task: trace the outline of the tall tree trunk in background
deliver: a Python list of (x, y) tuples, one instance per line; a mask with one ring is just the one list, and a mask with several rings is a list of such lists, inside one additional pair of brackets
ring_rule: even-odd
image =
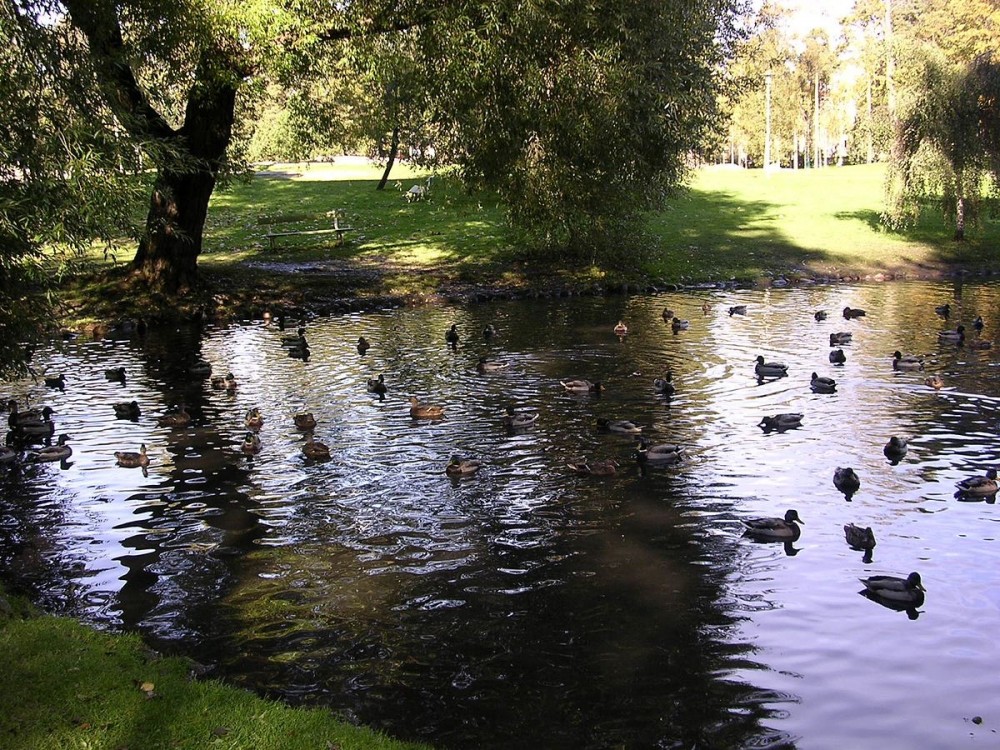
[(896, 117), (896, 94), (894, 82), (895, 74), (895, 58), (893, 44), (892, 0), (884, 0), (884, 36), (886, 48), (886, 79), (888, 112), (890, 123), (895, 127)]
[(399, 127), (395, 127), (392, 133), (390, 150), (385, 169), (377, 186), (376, 190), (383, 190), (387, 182), (397, 154), (399, 146)]
[(867, 123), (866, 127), (867, 155), (867, 163), (870, 164), (874, 163), (874, 147), (873, 124), (872, 79), (869, 74), (867, 81)]
[(954, 240), (960, 242), (964, 241), (964, 235), (966, 215), (966, 208), (964, 195), (960, 193), (956, 198), (956, 228), (954, 236)]

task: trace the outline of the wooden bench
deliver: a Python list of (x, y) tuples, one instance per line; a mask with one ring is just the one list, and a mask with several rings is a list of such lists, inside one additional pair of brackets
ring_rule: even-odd
[(335, 211), (329, 214), (333, 220), (333, 227), (308, 230), (271, 232), (264, 235), (269, 244), (269, 249), (275, 250), (275, 240), (280, 237), (297, 236), (336, 234), (338, 244), (342, 245), (344, 241), (344, 236), (347, 232), (356, 231), (356, 228), (348, 226), (341, 226), (339, 223), (339, 212)]

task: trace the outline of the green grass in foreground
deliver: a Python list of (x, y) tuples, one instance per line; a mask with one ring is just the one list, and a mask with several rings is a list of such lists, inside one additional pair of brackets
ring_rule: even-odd
[(204, 748), (235, 750), (398, 750), (428, 746), (397, 742), (375, 732), (336, 720), (329, 712), (317, 709), (294, 709), (212, 681), (195, 681), (188, 678), (189, 664), (183, 659), (150, 656), (138, 637), (104, 634), (66, 619), (46, 616), (6, 619), (0, 612), (0, 670), (5, 682), (0, 694), (0, 746), (9, 750), (49, 750), (66, 747), (93, 750), (193, 750)]

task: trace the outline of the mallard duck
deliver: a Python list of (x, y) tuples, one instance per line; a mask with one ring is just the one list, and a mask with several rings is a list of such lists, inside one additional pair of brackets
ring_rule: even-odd
[(212, 388), (218, 390), (224, 390), (233, 391), (238, 388), (238, 382), (231, 371), (224, 376), (213, 376), (210, 381)]
[(672, 371), (668, 370), (662, 378), (655, 378), (653, 381), (653, 387), (656, 392), (665, 396), (672, 396), (675, 392), (675, 387), (672, 381)]
[(830, 334), (830, 346), (839, 346), (851, 343), (854, 334), (847, 332), (836, 332)]
[(752, 518), (741, 520), (745, 527), (745, 535), (762, 540), (789, 541), (796, 541), (799, 537), (801, 530), (797, 524), (804, 524), (794, 509), (788, 509), (783, 518), (769, 517)]
[(766, 432), (773, 430), (782, 431), (788, 429), (793, 429), (800, 426), (804, 415), (797, 413), (780, 413), (772, 416), (764, 416), (758, 425)]
[(162, 427), (184, 427), (189, 425), (191, 421), (191, 415), (188, 413), (184, 404), (180, 404), (176, 412), (165, 414), (157, 418), (157, 424)]
[(470, 459), (460, 459), (457, 457), (452, 457), (445, 469), (446, 474), (453, 476), (468, 476), (477, 472), (481, 467), (481, 461)]
[(308, 460), (327, 460), (331, 458), (330, 448), (325, 444), (311, 438), (302, 446), (302, 452)]
[(982, 316), (977, 316), (973, 322), (973, 327), (977, 332), (981, 332), (984, 328), (984, 322)]
[(568, 391), (577, 392), (591, 392), (598, 393), (603, 390), (603, 386), (600, 381), (593, 382), (583, 379), (576, 379), (572, 380), (560, 380), (560, 384)]
[(611, 476), (617, 473), (619, 466), (618, 462), (612, 459), (607, 460), (589, 461), (589, 462), (581, 460), (576, 462), (567, 463), (568, 468), (578, 474), (584, 475), (601, 476)]
[(307, 363), (311, 355), (311, 350), (303, 336), (300, 340), (299, 346), (292, 346), (287, 348), (287, 353), (290, 358), (299, 359)]
[(846, 355), (842, 349), (839, 348), (834, 350), (829, 353), (829, 361), (833, 364), (837, 365), (841, 365), (845, 364), (847, 360)]
[(974, 339), (966, 342), (966, 346), (971, 349), (976, 350), (986, 350), (991, 349), (992, 345), (991, 341), (987, 339)]
[(672, 321), (675, 316), (674, 310), (665, 307), (662, 311), (661, 315), (664, 321), (668, 323), (672, 322)]
[(129, 402), (122, 402), (113, 404), (113, 408), (115, 413), (116, 418), (123, 419), (137, 420), (141, 415), (141, 410), (136, 400)]
[(241, 451), (246, 455), (255, 455), (259, 453), (261, 449), (261, 441), (258, 435), (252, 431), (247, 431), (241, 445)]
[(710, 303), (706, 301), (701, 306), (701, 310), (703, 313), (703, 315), (707, 315), (711, 312), (711, 307)]
[(820, 322), (826, 320), (828, 313), (822, 309), (818, 311), (814, 312), (814, 318), (816, 322)]
[(860, 489), (860, 479), (854, 470), (850, 467), (837, 467), (833, 476), (833, 483), (836, 488), (845, 495), (848, 500)]
[(758, 355), (756, 359), (755, 372), (757, 376), (761, 378), (766, 377), (783, 377), (787, 375), (788, 365), (776, 362), (766, 362), (762, 355)]
[(671, 327), (674, 334), (678, 333), (680, 331), (688, 329), (690, 324), (688, 320), (685, 320), (674, 317), (671, 322)]
[(496, 331), (495, 327), (491, 324), (487, 324), (484, 328), (483, 333), (484, 339), (488, 341), (496, 335)]
[(819, 393), (833, 393), (836, 389), (836, 381), (831, 378), (823, 376), (818, 376), (818, 373), (812, 372), (810, 387), (813, 391)]
[(925, 589), (922, 584), (920, 575), (916, 572), (911, 572), (907, 578), (881, 575), (873, 576), (866, 579), (859, 579), (865, 587), (866, 593), (879, 598), (894, 602), (918, 606), (923, 602)]
[(49, 462), (62, 461), (68, 458), (72, 455), (72, 448), (67, 443), (71, 436), (64, 434), (59, 437), (56, 445), (41, 448), (28, 454), (28, 459), (32, 462)]
[(478, 360), (476, 369), (480, 373), (499, 371), (508, 368), (510, 363), (490, 361), (484, 356), (481, 356)]
[(597, 418), (596, 422), (598, 429), (624, 434), (637, 434), (641, 433), (643, 428), (633, 422), (626, 420), (610, 420), (606, 418)]
[(862, 309), (856, 308), (852, 308), (848, 306), (843, 309), (843, 317), (846, 319), (852, 319), (866, 316), (866, 311)]
[(998, 484), (998, 475), (996, 469), (990, 467), (987, 471), (985, 476), (977, 476), (964, 479), (960, 481), (956, 484), (960, 494), (971, 497), (989, 497), (995, 495), (1000, 487)]
[(950, 317), (951, 309), (950, 304), (946, 304), (935, 306), (935, 313), (940, 316), (946, 319)]
[(457, 331), (457, 324), (452, 324), (446, 332), (445, 337), (446, 341), (453, 350), (456, 349), (459, 341), (459, 335)]
[(105, 370), (104, 374), (107, 381), (118, 382), (124, 384), (126, 381), (126, 369), (123, 365), (119, 367)]
[(294, 414), (293, 420), (296, 428), (303, 431), (311, 431), (316, 427), (317, 422), (314, 416), (311, 412)]
[(423, 405), (416, 396), (409, 397), (410, 409), (409, 411), (412, 418), (423, 418), (436, 419), (444, 416), (444, 407), (436, 405)]
[(364, 336), (360, 336), (357, 343), (357, 350), (359, 355), (364, 355), (369, 349), (371, 345)]
[(188, 371), (192, 376), (202, 378), (209, 377), (212, 372), (212, 368), (211, 364), (202, 360), (200, 360), (189, 366)]
[(146, 444), (142, 443), (138, 452), (130, 451), (116, 451), (114, 454), (117, 466), (128, 468), (136, 468), (148, 466), (150, 462), (147, 453), (147, 449)]
[[(298, 327), (296, 333), (293, 335), (283, 335), (280, 340), (283, 347), (293, 347), (300, 346), (305, 338), (306, 330), (304, 327)], [(284, 331), (284, 326), (279, 325), (280, 329)]]
[(682, 450), (680, 446), (668, 444), (649, 445), (647, 441), (640, 438), (635, 454), (636, 461), (643, 469), (647, 464), (660, 465), (665, 465), (679, 463), (683, 458)]
[(876, 546), (876, 542), (874, 534), (870, 526), (863, 528), (852, 523), (847, 523), (843, 528), (848, 545), (855, 549), (866, 550), (871, 550)]
[(729, 307), (728, 312), (730, 316), (737, 315), (747, 315), (747, 305), (737, 305)]
[(619, 336), (623, 336), (627, 335), (628, 331), (628, 327), (623, 321), (619, 320), (612, 331)]
[(252, 407), (247, 412), (245, 416), (245, 427), (249, 430), (258, 431), (264, 426), (264, 419), (258, 407)]
[(893, 370), (904, 371), (922, 370), (924, 367), (924, 359), (922, 356), (910, 354), (904, 355), (898, 349), (893, 354)]
[(0, 465), (5, 465), (13, 462), (17, 460), (19, 456), (19, 452), (5, 445), (0, 445)]
[(924, 380), (924, 384), (936, 390), (939, 390), (944, 387), (945, 384), (942, 378), (939, 375), (935, 374), (929, 376)]
[(368, 378), (366, 386), (368, 392), (377, 394), (382, 398), (387, 392), (387, 387), (384, 380), (384, 374), (379, 374), (377, 378)]
[(883, 448), (883, 454), (888, 460), (894, 463), (898, 463), (906, 454), (908, 450), (907, 442), (902, 438), (895, 436), (891, 436)]
[(45, 377), (44, 382), (47, 387), (61, 390), (65, 390), (66, 379), (64, 374), (61, 374), (56, 377)]
[(8, 426), (12, 429), (20, 429), (26, 427), (37, 427), (43, 423), (51, 423), (51, 417), (54, 413), (53, 409), (47, 405), (39, 409), (30, 409), (23, 411), (19, 411), (16, 401), (10, 399), (9, 403), (10, 413), (8, 417)]
[(955, 329), (939, 331), (938, 336), (939, 342), (944, 343), (948, 343), (963, 344), (965, 337), (965, 329), (963, 325), (958, 325)]
[(509, 430), (525, 429), (534, 425), (538, 418), (538, 413), (529, 414), (516, 412), (514, 407), (510, 405), (506, 407), (504, 416), (502, 418), (503, 425)]

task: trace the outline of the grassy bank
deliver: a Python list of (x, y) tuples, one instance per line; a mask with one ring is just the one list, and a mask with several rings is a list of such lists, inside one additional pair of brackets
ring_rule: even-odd
[(427, 746), (398, 742), (375, 732), (336, 720), (329, 712), (313, 709), (295, 709), (213, 681), (191, 680), (191, 665), (185, 660), (152, 655), (137, 637), (104, 634), (66, 619), (35, 615), (23, 604), (14, 603), (14, 611), (0, 611), (0, 674), (4, 674), (4, 686), (0, 693), (0, 747), (12, 750), (50, 750), (54, 748), (86, 748), (90, 750), (199, 750), (203, 748), (225, 748), (229, 750), (314, 750), (320, 749), (397, 750)]
[[(688, 189), (652, 217), (641, 235), (622, 239), (645, 248), (641, 258), (629, 267), (591, 267), (527, 262), (511, 244), (496, 196), (468, 193), (442, 175), (433, 178), (428, 200), (406, 202), (404, 195), (411, 186), (424, 183), (428, 175), (397, 166), (385, 191), (374, 190), (381, 171), (366, 162), (350, 160), (343, 163), (274, 165), (247, 183), (236, 183), (213, 196), (199, 268), (208, 284), (196, 304), (214, 296), (213, 305), (245, 310), (304, 305), (333, 310), (324, 300), (375, 296), (420, 301), (480, 286), (499, 291), (644, 282), (689, 283), (734, 279), (749, 280), (766, 275), (850, 277), (879, 273), (931, 277), (961, 268), (976, 271), (991, 267), (1000, 244), (1000, 222), (992, 216), (971, 231), (967, 242), (953, 243), (951, 230), (932, 209), (919, 225), (901, 233), (881, 228), (884, 168), (877, 165), (776, 172), (713, 168), (696, 171)], [(127, 245), (117, 257), (119, 269), (66, 295), (71, 308), (86, 309), (98, 296), (116, 300), (125, 296), (121, 270), (133, 251)], [(271, 248), (267, 233), (319, 229), (332, 226), (328, 213), (335, 209), (352, 229), (342, 246), (330, 234), (280, 237)]]

